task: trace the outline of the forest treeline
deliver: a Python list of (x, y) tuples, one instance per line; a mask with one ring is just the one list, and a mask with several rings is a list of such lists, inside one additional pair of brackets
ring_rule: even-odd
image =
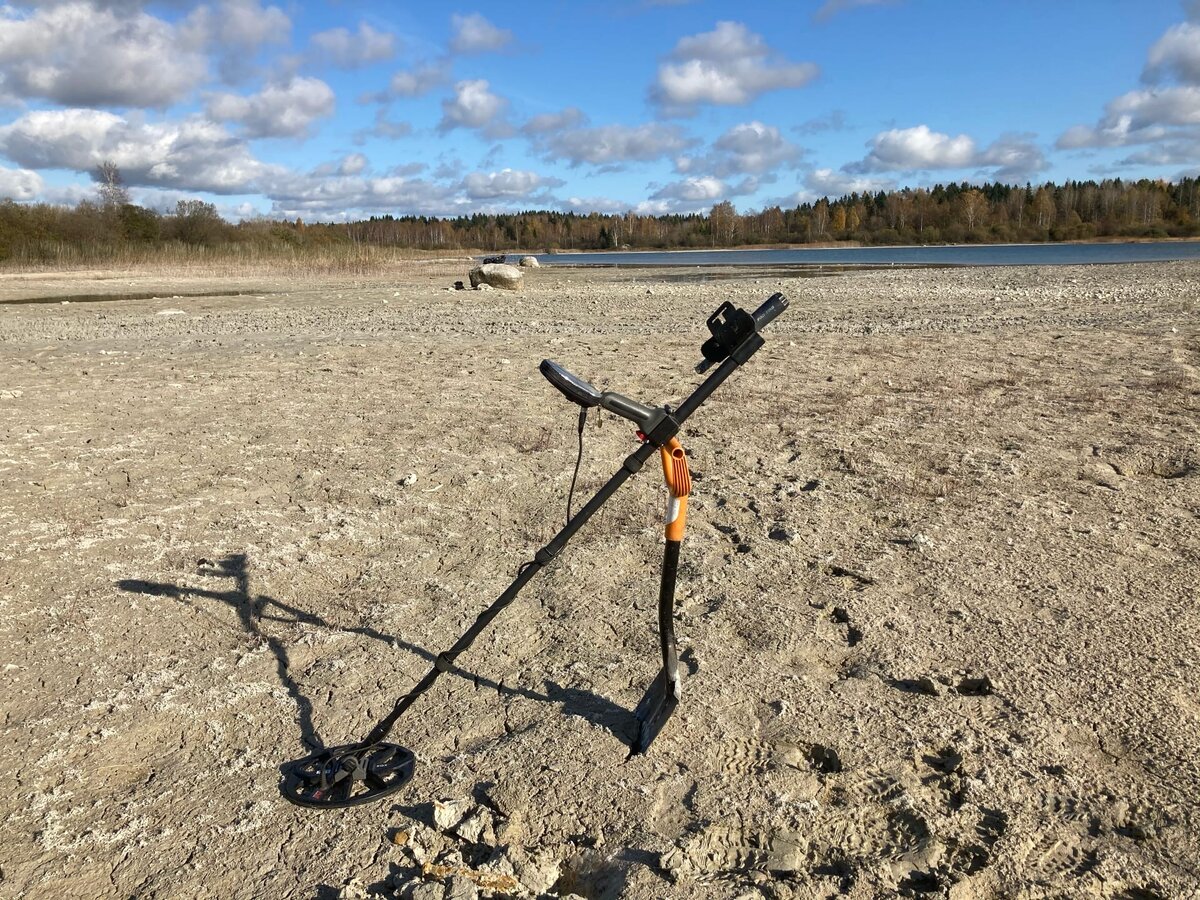
[(0, 201), (0, 261), (44, 262), (103, 259), (105, 255), (172, 247), (249, 248), (260, 254), (289, 253), (353, 246), (423, 250), (570, 250), (699, 248), (851, 241), (866, 245), (1067, 241), (1100, 238), (1159, 238), (1200, 236), (1200, 179), (1071, 181), (1058, 185), (955, 184), (844, 196), (786, 208), (775, 206), (739, 214), (730, 202), (717, 203), (708, 213), (652, 215), (531, 211), (446, 218), (386, 214), (344, 224), (258, 219), (230, 223), (222, 219), (213, 205), (200, 200), (183, 200), (167, 215), (131, 203), (117, 172), (98, 169), (98, 198), (73, 207)]

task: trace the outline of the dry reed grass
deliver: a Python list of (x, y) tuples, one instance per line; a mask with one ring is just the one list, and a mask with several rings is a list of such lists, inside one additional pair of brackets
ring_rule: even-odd
[[(447, 253), (404, 248), (386, 248), (357, 244), (298, 249), (284, 246), (264, 247), (252, 244), (227, 244), (211, 247), (173, 243), (156, 247), (114, 246), (99, 244), (72, 244), (57, 242), (14, 247), (11, 256), (0, 265), (0, 274), (11, 274), (102, 268), (113, 269), (134, 269), (151, 274), (212, 277), (269, 274), (300, 277), (361, 276), (410, 271), (419, 263), (446, 258)], [(464, 257), (471, 251), (463, 250)]]

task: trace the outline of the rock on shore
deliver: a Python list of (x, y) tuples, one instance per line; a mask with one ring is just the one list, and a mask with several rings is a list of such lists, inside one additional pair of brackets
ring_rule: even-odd
[(523, 273), (519, 268), (506, 264), (482, 264), (472, 269), (469, 273), (470, 282), (473, 288), (477, 288), (482, 284), (486, 284), (492, 287), (515, 291), (522, 289)]

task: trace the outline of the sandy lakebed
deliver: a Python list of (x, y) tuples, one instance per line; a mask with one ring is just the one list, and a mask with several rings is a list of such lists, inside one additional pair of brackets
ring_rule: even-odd
[[(480, 872), (522, 896), (723, 897), (1177, 898), (1200, 895), (1200, 264), (861, 271), (804, 279), (791, 272), (545, 269), (528, 273), (524, 292), (446, 292), (467, 263), (435, 262), (361, 280), (263, 276), (211, 278), (101, 272), (0, 276), (0, 662), (4, 669), (0, 897), (471, 898)], [(307, 812), (280, 799), (277, 766), (312, 747), (356, 739), (415, 681), (562, 522), (575, 449), (575, 414), (536, 371), (543, 356), (648, 403), (678, 400), (691, 389), (706, 316), (725, 298), (751, 309), (777, 289), (793, 301), (761, 352), (692, 419), (683, 436), (696, 478), (676, 618), (687, 670), (682, 705), (648, 755), (629, 758), (631, 710), (658, 668), (655, 613), (664, 487), (653, 465), (631, 482), (395, 729), (419, 759), (416, 781), (384, 802), (343, 811)], [(635, 444), (627, 424), (609, 416), (589, 429), (582, 492), (596, 489)]]

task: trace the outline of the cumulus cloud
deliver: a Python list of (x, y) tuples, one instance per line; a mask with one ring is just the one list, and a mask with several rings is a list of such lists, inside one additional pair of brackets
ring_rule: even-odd
[(924, 124), (910, 128), (880, 132), (867, 143), (870, 151), (864, 159), (842, 167), (846, 174), (859, 175), (883, 172), (973, 168), (984, 171), (987, 177), (1010, 181), (1025, 179), (1047, 167), (1044, 155), (1028, 134), (1007, 134), (981, 150), (974, 139), (965, 134), (955, 136), (933, 131)]
[(238, 122), (248, 137), (299, 137), (308, 134), (314, 122), (333, 113), (335, 105), (334, 93), (327, 83), (315, 78), (294, 77), (285, 83), (269, 85), (259, 93), (247, 96), (232, 94), (217, 94), (210, 97), (207, 106), (208, 113), (213, 119)]
[(387, 91), (380, 96), (363, 98), (363, 99), (384, 101), (397, 97), (409, 98), (422, 96), (448, 82), (450, 78), (450, 67), (444, 59), (432, 62), (425, 62), (408, 69), (396, 71), (391, 77)]
[(975, 158), (975, 141), (964, 133), (955, 137), (933, 131), (924, 124), (905, 129), (894, 129), (879, 133), (868, 142), (871, 151), (865, 159), (848, 170), (855, 172), (897, 171), (904, 170), (958, 168), (969, 166)]
[(754, 193), (760, 186), (759, 180), (751, 175), (734, 183), (709, 175), (686, 178), (659, 186), (647, 201), (636, 207), (638, 212), (654, 214), (701, 212), (710, 209), (714, 203), (734, 197)]
[(691, 114), (699, 104), (745, 105), (764, 93), (780, 89), (801, 87), (815, 78), (820, 70), (811, 62), (795, 63), (782, 57), (768, 46), (761, 36), (751, 32), (744, 24), (721, 20), (713, 31), (682, 38), (670, 55), (659, 67), (655, 84), (651, 87), (650, 98), (668, 114)]
[(581, 125), (587, 121), (586, 115), (576, 107), (568, 107), (558, 112), (541, 114), (532, 117), (520, 128), (526, 135), (542, 135), (561, 131)]
[(505, 120), (509, 104), (507, 99), (491, 92), (487, 80), (478, 79), (460, 81), (455, 85), (454, 96), (442, 101), (443, 116), (437, 129), (443, 134), (457, 128), (477, 129), (490, 137), (502, 137), (511, 134), (511, 128)]
[(36, 172), (26, 169), (12, 169), (0, 166), (0, 200), (28, 201), (36, 198), (43, 192), (43, 182), (41, 176)]
[(559, 208), (565, 212), (585, 213), (596, 212), (603, 214), (620, 214), (632, 209), (633, 205), (621, 200), (601, 196), (593, 197), (577, 197), (573, 196), (558, 202)]
[(651, 195), (651, 200), (678, 200), (693, 204), (703, 204), (722, 199), (728, 195), (729, 189), (723, 180), (710, 176), (688, 178), (670, 183), (662, 187)]
[(1151, 48), (1143, 76), (1146, 81), (1158, 82), (1169, 76), (1173, 76), (1186, 83), (1200, 84), (1200, 23), (1187, 22), (1172, 26)]
[(637, 126), (614, 125), (568, 129), (548, 136), (539, 146), (546, 158), (566, 160), (573, 167), (584, 163), (611, 168), (632, 161), (650, 161), (677, 154), (696, 144), (679, 127), (660, 123), (648, 123)]
[(885, 5), (896, 1), (894, 0), (827, 0), (814, 15), (814, 19), (822, 22), (827, 21), (839, 13), (860, 7)]
[(1006, 182), (1018, 182), (1046, 169), (1048, 164), (1043, 152), (1033, 141), (1034, 135), (1027, 133), (1006, 134), (985, 148), (978, 156), (974, 164), (981, 168), (993, 168), (990, 177), (996, 180)]
[(1166, 142), (1149, 146), (1135, 152), (1119, 160), (1117, 164), (1122, 166), (1135, 165), (1163, 166), (1168, 165), (1190, 165), (1200, 162), (1200, 132), (1188, 140)]
[(351, 153), (342, 158), (338, 165), (338, 173), (342, 175), (357, 175), (364, 171), (368, 165), (368, 159), (361, 153)]
[(1056, 144), (1061, 150), (1094, 147), (1111, 147), (1156, 141), (1174, 136), (1171, 131), (1179, 126), (1190, 127), (1200, 125), (1200, 86), (1176, 86), (1172, 87), (1132, 91), (1111, 101), (1106, 105), (1105, 114), (1095, 126), (1074, 126), (1062, 134)]
[(812, 118), (794, 127), (795, 131), (801, 134), (816, 134), (826, 132), (839, 132), (847, 129), (847, 124), (844, 111), (840, 110), (835, 110), (823, 116)]
[(1142, 78), (1152, 87), (1130, 91), (1108, 102), (1100, 119), (1095, 125), (1075, 125), (1061, 134), (1055, 145), (1061, 149), (1082, 149), (1120, 147), (1144, 144), (1151, 147), (1125, 157), (1117, 165), (1172, 165), (1187, 155), (1180, 149), (1200, 142), (1200, 0), (1191, 0), (1184, 4), (1191, 21), (1172, 26), (1149, 50)]
[(702, 156), (681, 157), (676, 160), (676, 169), (682, 173), (707, 172), (722, 178), (737, 174), (763, 175), (784, 166), (796, 164), (802, 153), (801, 149), (784, 138), (778, 128), (754, 121), (733, 126), (714, 141), (710, 151)]
[(565, 182), (556, 178), (543, 176), (530, 171), (522, 171), (506, 168), (498, 172), (487, 173), (481, 172), (472, 172), (463, 179), (463, 187), (467, 195), (473, 199), (523, 198), (543, 189), (561, 186)]
[(265, 6), (258, 0), (221, 0), (219, 4), (199, 6), (185, 21), (183, 28), (187, 37), (224, 48), (255, 48), (265, 44), (284, 43), (288, 40), (291, 24), (289, 17), (278, 6)]
[(384, 106), (376, 109), (373, 126), (356, 131), (353, 136), (354, 144), (361, 145), (370, 137), (376, 137), (397, 140), (411, 135), (413, 130), (411, 123), (389, 119), (388, 111)]
[(454, 14), (451, 18), (452, 34), (449, 47), (453, 52), (461, 54), (472, 54), (499, 51), (511, 44), (514, 38), (512, 31), (495, 26), (479, 13), (474, 13), (467, 15)]
[(336, 220), (344, 220), (371, 213), (400, 212), (415, 214), (444, 215), (466, 211), (468, 204), (465, 198), (457, 197), (456, 187), (397, 175), (369, 178), (354, 176), (325, 177), (315, 173), (288, 173), (267, 183), (264, 192), (272, 203), (272, 215)]
[(116, 11), (78, 2), (40, 8), (27, 15), (10, 6), (0, 6), (0, 92), (21, 98), (49, 100), (63, 105), (165, 107), (179, 101), (208, 77), (207, 63), (199, 42), (188, 36), (189, 26), (176, 26), (140, 11), (118, 15)]
[[(480, 212), (501, 212), (518, 210), (532, 192), (540, 191), (559, 182), (527, 172), (472, 173), (461, 181), (446, 182), (408, 176), (417, 168), (405, 165), (381, 177), (323, 176), (318, 173), (291, 173), (266, 181), (264, 193), (271, 201), (274, 215), (342, 220), (389, 212), (418, 215), (454, 216)], [(557, 206), (557, 200), (540, 193), (537, 201)]]
[(411, 162), (409, 163), (404, 163), (394, 166), (390, 169), (388, 174), (396, 176), (405, 177), (415, 175), (427, 169), (427, 164), (422, 162)]
[(319, 165), (312, 171), (317, 175), (333, 175), (350, 176), (362, 174), (368, 167), (369, 162), (364, 154), (356, 152), (344, 156), (339, 160)]
[(805, 185), (814, 197), (838, 197), (853, 193), (875, 193), (892, 189), (896, 186), (894, 180), (856, 175), (827, 168), (821, 168), (810, 171), (805, 178)]
[(343, 69), (352, 69), (391, 59), (396, 53), (396, 36), (392, 33), (380, 31), (365, 22), (360, 22), (356, 32), (340, 27), (314, 34), (311, 39), (312, 55), (314, 61), (329, 63)]
[(110, 112), (86, 109), (32, 111), (0, 129), (0, 152), (19, 165), (32, 169), (68, 169), (87, 174), (106, 159), (117, 164), (127, 184), (226, 194), (255, 192), (264, 178), (284, 171), (281, 167), (265, 164), (254, 157), (244, 142), (230, 134), (223, 126), (198, 117), (179, 121), (148, 124), (132, 121)]

